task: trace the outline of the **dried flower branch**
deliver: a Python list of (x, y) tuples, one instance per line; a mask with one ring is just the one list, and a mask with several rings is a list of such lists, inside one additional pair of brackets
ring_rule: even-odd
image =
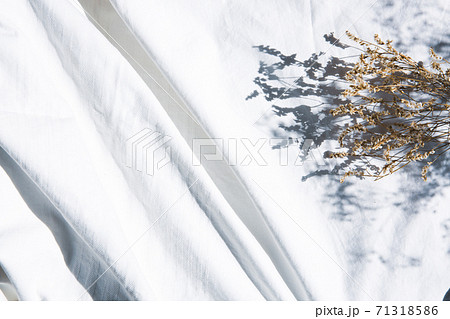
[(347, 158), (357, 163), (357, 169), (349, 169), (344, 175), (341, 182), (348, 176), (367, 176), (379, 179), (395, 172), (412, 162), (423, 161), (422, 178), (426, 181), (429, 167), (450, 148), (450, 107), (448, 103), (450, 96), (450, 69), (444, 69), (442, 65), (450, 63), (435, 54), (430, 48), (431, 66), (427, 67), (421, 62), (414, 61), (411, 57), (396, 50), (392, 45), (392, 41), (382, 41), (378, 35), (374, 36), (374, 43), (363, 40), (347, 32), (348, 37), (358, 44), (362, 52), (355, 66), (344, 76), (350, 87), (341, 94), (350, 101), (331, 110), (332, 116), (348, 117), (352, 121), (343, 130), (337, 140), (344, 151), (331, 153), (330, 158)]

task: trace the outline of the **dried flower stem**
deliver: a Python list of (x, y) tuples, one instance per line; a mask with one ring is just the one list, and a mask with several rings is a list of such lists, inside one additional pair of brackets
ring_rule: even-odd
[[(345, 127), (338, 138), (339, 145), (347, 151), (331, 153), (330, 158), (350, 158), (359, 163), (359, 169), (346, 171), (341, 182), (348, 176), (367, 176), (379, 179), (395, 172), (412, 162), (419, 161), (426, 162), (422, 169), (422, 178), (426, 180), (429, 167), (443, 154), (450, 149), (450, 104), (447, 103), (450, 97), (450, 69), (443, 70), (442, 65), (450, 63), (437, 55), (431, 47), (430, 52), (432, 62), (430, 68), (426, 68), (422, 62), (417, 62), (407, 55), (396, 50), (392, 45), (392, 41), (382, 41), (378, 35), (374, 36), (375, 43), (363, 40), (347, 32), (348, 37), (360, 45), (362, 53), (351, 71), (347, 72), (345, 78), (350, 87), (342, 95), (350, 101), (329, 111), (334, 116), (350, 117), (352, 124)], [(382, 166), (372, 165), (372, 160), (382, 161)]]

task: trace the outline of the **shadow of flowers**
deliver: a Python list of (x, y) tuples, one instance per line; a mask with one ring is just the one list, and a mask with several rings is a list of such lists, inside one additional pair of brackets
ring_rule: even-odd
[[(393, 204), (392, 210), (401, 212), (404, 219), (402, 227), (405, 231), (416, 215), (427, 208), (428, 203), (435, 197), (442, 195), (444, 188), (450, 186), (450, 167), (448, 154), (434, 164), (429, 174), (428, 182), (421, 181), (421, 168), (415, 163), (408, 166), (401, 172), (396, 173), (399, 180), (398, 187), (388, 193), (378, 188), (368, 189), (358, 184), (358, 178), (347, 179), (343, 184), (338, 183), (343, 171), (353, 161), (349, 159), (339, 162), (334, 162), (328, 158), (328, 151), (334, 151), (333, 146), (343, 128), (355, 120), (351, 118), (346, 120), (330, 115), (329, 110), (347, 102), (341, 95), (348, 85), (344, 78), (345, 74), (354, 67), (353, 59), (359, 55), (357, 49), (342, 42), (331, 33), (324, 35), (324, 40), (340, 49), (341, 55), (337, 56), (328, 55), (324, 52), (314, 53), (305, 60), (298, 59), (296, 54), (285, 54), (278, 50), (266, 45), (259, 45), (254, 47), (263, 57), (259, 63), (258, 74), (254, 79), (256, 89), (247, 96), (247, 100), (261, 98), (272, 104), (269, 116), (278, 118), (276, 130), (281, 130), (286, 138), (291, 138), (299, 141), (298, 146), (302, 151), (310, 152), (313, 148), (305, 149), (305, 144), (310, 143), (317, 149), (321, 149), (326, 166), (315, 164), (305, 173), (300, 182), (306, 182), (312, 178), (318, 178), (324, 187), (324, 199), (332, 208), (331, 218), (339, 222), (358, 222), (362, 227), (375, 221), (376, 217), (371, 218), (370, 213), (385, 209), (385, 203)], [(354, 242), (350, 254), (355, 254), (355, 258), (362, 262), (377, 260), (390, 267), (419, 267), (422, 261), (418, 256), (405, 256), (400, 260), (398, 256), (398, 248), (392, 245), (390, 253), (375, 253), (373, 249), (368, 248), (371, 244), (366, 242), (366, 235), (362, 230), (360, 235), (347, 239)], [(273, 125), (259, 121), (260, 126)], [(443, 47), (436, 44), (436, 48)]]

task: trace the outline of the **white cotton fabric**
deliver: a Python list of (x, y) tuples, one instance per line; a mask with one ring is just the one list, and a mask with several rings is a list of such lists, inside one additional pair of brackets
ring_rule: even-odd
[[(347, 28), (367, 38), (376, 32), (395, 39), (411, 38), (427, 28), (425, 23), (411, 26), (410, 18), (420, 12), (441, 22), (449, 17), (440, 9), (446, 2), (430, 1), (433, 11), (412, 0), (401, 6), (385, 1), (283, 1), (79, 0), (1, 0), (0, 26), (0, 267), (20, 300), (397, 300), (440, 300), (450, 284), (446, 208), (447, 187), (429, 201), (412, 201), (402, 189), (414, 188), (417, 182), (396, 176), (376, 183), (364, 180), (350, 186), (358, 208), (347, 220), (332, 218), (340, 212), (330, 197), (341, 186), (313, 178), (301, 182), (309, 167), (280, 166), (278, 156), (267, 143), (260, 151), (268, 165), (228, 165), (224, 159), (193, 166), (193, 139), (202, 138), (257, 140), (271, 138), (278, 125), (270, 117), (271, 103), (260, 99), (245, 100), (253, 90), (261, 55), (253, 46), (265, 44), (303, 59), (318, 51), (338, 52), (321, 37), (332, 31), (339, 37)], [(127, 166), (126, 141), (146, 128), (170, 137), (171, 161), (152, 176)], [(420, 212), (412, 215), (393, 204), (399, 200)], [(414, 53), (427, 48), (406, 42)], [(437, 22), (431, 26), (435, 32), (444, 32)]]

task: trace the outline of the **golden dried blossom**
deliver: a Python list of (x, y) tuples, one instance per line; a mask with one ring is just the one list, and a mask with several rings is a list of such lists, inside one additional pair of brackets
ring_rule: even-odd
[[(392, 41), (383, 41), (378, 35), (374, 36), (375, 43), (363, 40), (347, 31), (347, 36), (359, 45), (362, 52), (354, 66), (344, 77), (349, 86), (341, 95), (350, 101), (329, 111), (332, 115), (350, 118), (349, 124), (343, 128), (338, 138), (339, 145), (348, 151), (331, 153), (330, 158), (351, 158), (358, 163), (359, 170), (348, 170), (340, 181), (349, 176), (367, 176), (379, 179), (395, 172), (412, 162), (428, 160), (422, 170), (422, 178), (426, 180), (428, 171), (433, 162), (450, 148), (450, 106), (447, 102), (450, 98), (450, 72), (448, 68), (444, 70), (443, 65), (450, 63), (436, 54), (433, 49), (430, 49), (431, 64), (428, 68), (421, 62), (414, 61), (411, 57), (396, 50), (392, 45)], [(371, 160), (385, 161), (380, 167), (373, 167)]]

